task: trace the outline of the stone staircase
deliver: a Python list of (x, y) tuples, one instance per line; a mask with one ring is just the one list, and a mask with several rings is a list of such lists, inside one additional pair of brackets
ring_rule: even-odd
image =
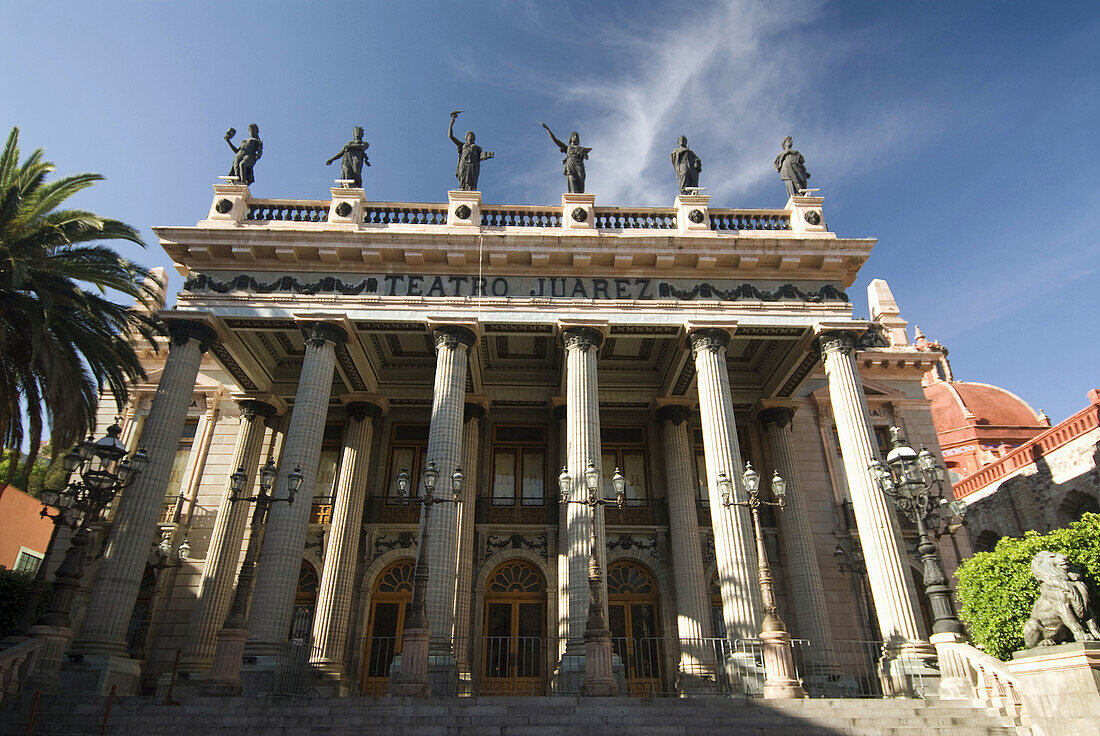
[(747, 736), (983, 736), (1028, 734), (1028, 730), (1004, 725), (983, 710), (958, 701), (819, 699), (796, 701), (766, 701), (717, 698), (640, 700), (621, 698), (532, 697), (480, 697), (456, 699), (366, 698), (181, 698), (183, 704), (167, 706), (150, 698), (115, 698), (104, 722), (107, 697), (42, 695), (32, 729), (26, 730), (34, 698), (23, 695), (13, 707), (0, 714), (0, 736), (94, 736), (101, 733), (110, 736), (326, 736), (372, 734), (402, 736)]

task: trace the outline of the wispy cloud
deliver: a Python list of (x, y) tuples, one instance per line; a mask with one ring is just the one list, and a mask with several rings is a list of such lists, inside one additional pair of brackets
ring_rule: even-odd
[[(600, 25), (569, 23), (571, 41), (598, 44), (615, 63), (566, 81), (537, 69), (523, 69), (523, 61), (512, 59), (490, 74), (498, 79), (515, 76), (576, 104), (579, 116), (569, 127), (581, 130), (583, 142), (594, 149), (588, 168), (589, 188), (605, 202), (652, 204), (669, 202), (676, 184), (668, 154), (681, 132), (705, 162), (701, 183), (717, 203), (730, 204), (770, 179), (783, 191), (771, 164), (784, 136), (792, 133), (811, 170), (826, 169), (833, 178), (862, 168), (885, 148), (896, 144), (904, 133), (923, 126), (931, 112), (906, 103), (904, 95), (888, 106), (879, 101), (853, 112), (829, 110), (831, 100), (823, 98), (829, 77), (859, 54), (863, 40), (854, 31), (845, 41), (825, 40), (813, 31), (823, 12), (824, 3), (787, 0), (729, 0), (709, 3), (676, 4), (634, 20)], [(561, 187), (542, 167), (521, 175), (521, 188)], [(562, 27), (545, 15), (540, 27)], [(810, 179), (813, 187), (822, 177)]]

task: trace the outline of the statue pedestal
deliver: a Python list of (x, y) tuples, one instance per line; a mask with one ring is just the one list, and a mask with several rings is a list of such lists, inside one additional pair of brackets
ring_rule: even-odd
[(480, 191), (448, 190), (448, 205), (447, 226), (468, 226), (479, 227), (481, 223), (480, 210), (482, 196)]
[(1095, 736), (1100, 718), (1100, 642), (1076, 642), (1016, 652), (1007, 667), (1019, 681), (1029, 725), (1037, 736)]
[(362, 219), (363, 207), (366, 201), (365, 194), (363, 188), (333, 187), (330, 190), (332, 198), (328, 215), (328, 223), (333, 224), (346, 224), (357, 225)]
[(568, 230), (595, 230), (595, 219), (594, 206), (595, 198), (594, 194), (580, 193), (562, 193), (562, 228)]
[(214, 196), (206, 221), (226, 225), (235, 225), (243, 222), (248, 210), (248, 203), (251, 198), (250, 192), (247, 185), (237, 183), (213, 184)]
[(709, 204), (709, 195), (680, 195), (676, 196), (675, 205), (677, 212), (677, 230), (682, 233), (696, 231), (710, 231)]
[(823, 233), (828, 231), (824, 218), (822, 207), (824, 198), (813, 196), (793, 196), (788, 199), (785, 209), (790, 212), (792, 232), (801, 233)]

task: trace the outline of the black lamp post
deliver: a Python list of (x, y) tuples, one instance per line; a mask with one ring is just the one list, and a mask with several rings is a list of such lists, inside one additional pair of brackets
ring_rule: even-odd
[(420, 504), (424, 509), (413, 581), (413, 594), (402, 638), (402, 651), (401, 670), (394, 676), (393, 689), (394, 695), (429, 695), (427, 671), (428, 663), (428, 641), (431, 633), (425, 603), (429, 574), (428, 549), (430, 513), (434, 505), (441, 503), (459, 504), (464, 482), (464, 477), (461, 468), (456, 468), (451, 477), (451, 497), (435, 497), (439, 472), (433, 460), (429, 461), (422, 474), (424, 490), (423, 496), (410, 497), (410, 482), (407, 468), (403, 467), (395, 479), (398, 492), (403, 501)]
[(926, 594), (932, 607), (934, 634), (947, 633), (965, 636), (965, 629), (956, 615), (946, 576), (935, 545), (929, 537), (930, 527), (939, 528), (939, 507), (944, 506), (957, 513), (957, 505), (953, 505), (943, 497), (944, 469), (927, 448), (922, 446), (919, 453), (908, 446), (899, 427), (890, 427), (892, 447), (884, 463), (876, 459), (869, 464), (870, 471), (884, 493), (891, 498), (897, 508), (915, 522), (919, 537), (918, 551), (922, 562), (922, 574)]
[(614, 502), (620, 509), (625, 506), (626, 494), (626, 480), (617, 467), (611, 481), (615, 495), (614, 499), (603, 498), (599, 491), (600, 471), (591, 460), (583, 475), (587, 495), (580, 499), (571, 499), (573, 482), (565, 466), (559, 476), (559, 487), (562, 505), (579, 504), (589, 506), (591, 535), (588, 578), (590, 595), (585, 634), (585, 672), (583, 689), (584, 695), (597, 696), (618, 695), (618, 689), (612, 673), (612, 656), (611, 633), (604, 616), (601, 582), (603, 575), (598, 556), (599, 545), (597, 521), (597, 508)]
[(761, 526), (759, 511), (762, 506), (771, 506), (782, 510), (785, 506), (786, 481), (775, 471), (771, 480), (771, 489), (776, 501), (766, 501), (760, 497), (760, 476), (747, 461), (742, 478), (743, 485), (748, 495), (748, 501), (733, 501), (733, 484), (723, 471), (719, 473), (717, 483), (724, 507), (741, 506), (751, 510), (758, 562), (758, 578), (764, 609), (761, 631), (758, 636), (764, 645), (766, 679), (764, 689), (764, 698), (804, 698), (805, 693), (795, 676), (790, 636), (778, 614), (773, 580)]
[(269, 493), (278, 476), (278, 471), (271, 457), (259, 472), (259, 492), (255, 495), (242, 495), (247, 491), (248, 476), (243, 467), (239, 467), (230, 477), (230, 503), (242, 502), (255, 504), (251, 518), (249, 539), (231, 604), (223, 625), (218, 634), (210, 675), (204, 688), (204, 694), (223, 695), (235, 695), (240, 693), (240, 673), (244, 642), (248, 634), (246, 617), (252, 593), (256, 566), (262, 548), (267, 516), (273, 503), (282, 502), (292, 505), (304, 479), (301, 467), (296, 467), (287, 477), (287, 497), (275, 498)]
[[(68, 628), (70, 624), (70, 605), (83, 577), (84, 563), (90, 527), (99, 520), (107, 507), (119, 492), (132, 483), (148, 463), (148, 456), (142, 448), (128, 457), (124, 445), (119, 438), (123, 429), (116, 423), (108, 428), (105, 436), (96, 441), (91, 436), (63, 458), (63, 466), (68, 474), (68, 483), (63, 491), (44, 491), (41, 499), (44, 504), (41, 515), (53, 518), (56, 524), (65, 524), (74, 531), (68, 551), (57, 571), (47, 611), (38, 621), (38, 625)], [(56, 506), (58, 511), (51, 515), (49, 506)]]
[[(91, 436), (63, 458), (63, 466), (68, 475), (66, 487), (61, 492), (47, 491), (42, 494), (43, 508), (42, 515), (53, 519), (56, 528), (63, 524), (73, 530), (70, 545), (56, 572), (46, 611), (29, 631), (31, 635), (45, 639), (46, 643), (28, 682), (48, 690), (58, 687), (62, 655), (71, 637), (71, 607), (84, 575), (84, 567), (91, 527), (100, 520), (107, 507), (121, 490), (132, 484), (148, 463), (147, 453), (141, 449), (129, 456), (119, 437), (123, 429), (117, 422), (108, 428), (105, 436), (96, 441)], [(49, 513), (51, 505), (57, 508), (56, 513)]]

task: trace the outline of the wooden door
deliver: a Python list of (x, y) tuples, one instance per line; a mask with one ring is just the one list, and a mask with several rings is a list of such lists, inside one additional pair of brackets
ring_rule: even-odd
[(528, 563), (520, 561), (502, 564), (491, 576), (486, 588), (482, 651), (482, 693), (498, 695), (536, 695), (544, 692), (545, 632), (545, 586), (538, 570)]
[(608, 570), (608, 613), (614, 653), (622, 660), (627, 693), (636, 696), (652, 696), (664, 692), (664, 649), (658, 613), (659, 594), (652, 575), (640, 564), (625, 561), (612, 564)]
[(409, 560), (404, 560), (387, 567), (377, 578), (371, 600), (371, 606), (363, 655), (362, 691), (365, 695), (381, 696), (388, 694), (390, 670), (394, 657), (401, 652), (401, 640), (408, 606), (411, 604), (414, 563)]

